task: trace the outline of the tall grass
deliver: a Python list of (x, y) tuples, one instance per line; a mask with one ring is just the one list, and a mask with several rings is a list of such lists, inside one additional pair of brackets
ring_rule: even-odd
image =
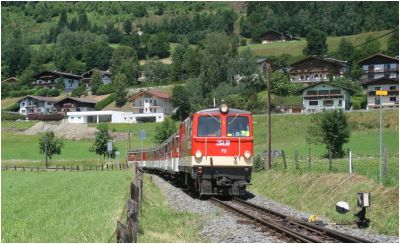
[(133, 176), (129, 171), (89, 172), (22, 172), (2, 171), (1, 176), (2, 190), (1, 195), (2, 199), (1, 206), (1, 242), (108, 242), (112, 236), (116, 226), (116, 221), (121, 216), (129, 191), (129, 183)]

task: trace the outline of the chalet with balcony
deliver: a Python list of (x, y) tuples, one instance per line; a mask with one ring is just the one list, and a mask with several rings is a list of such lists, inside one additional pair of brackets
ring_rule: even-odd
[(57, 101), (57, 99), (52, 97), (48, 97), (34, 96), (28, 95), (18, 100), (18, 102), (20, 106), (19, 113), (25, 115), (35, 113), (41, 114), (42, 113), (49, 113), (56, 112), (56, 109), (54, 105)]
[[(380, 109), (380, 103), (382, 103), (382, 108), (399, 108), (399, 80), (395, 78), (388, 78), (383, 77), (376, 79), (367, 81), (362, 84), (363, 88), (366, 89), (367, 95), (367, 110), (374, 109)], [(376, 96), (376, 91), (379, 90), (388, 91), (388, 96)]]
[(110, 84), (112, 81), (112, 74), (108, 69), (107, 71), (101, 70), (93, 69), (83, 74), (82, 75), (81, 83), (84, 84), (85, 84), (86, 90), (91, 90), (91, 83), (93, 74), (97, 71), (98, 72), (101, 74), (101, 78), (102, 84)]
[(71, 92), (79, 86), (80, 79), (82, 78), (81, 76), (68, 73), (66, 73), (55, 71), (44, 71), (32, 76), (37, 80), (33, 82), (33, 86), (40, 87), (55, 88), (61, 85), (64, 89), (65, 92)]
[(382, 78), (395, 79), (399, 80), (399, 60), (397, 56), (397, 58), (381, 54), (376, 54), (369, 57), (359, 61), (358, 63), (361, 67), (363, 72), (361, 79), (362, 83), (364, 83)]
[(262, 44), (265, 44), (273, 42), (277, 42), (281, 41), (282, 42), (296, 40), (300, 40), (298, 39), (288, 35), (286, 35), (277, 31), (271, 30), (269, 30), (262, 35), (260, 39)]
[(292, 83), (298, 83), (310, 85), (321, 82), (327, 82), (344, 76), (349, 70), (349, 66), (346, 61), (344, 61), (323, 57), (314, 56), (310, 56), (305, 58), (290, 65), (290, 74)]
[(1, 83), (6, 84), (14, 85), (15, 84), (18, 82), (18, 79), (14, 77), (11, 77), (6, 79), (2, 81), (1, 82)]
[(342, 87), (326, 82), (319, 82), (303, 89), (298, 92), (302, 92), (303, 100), (303, 108), (302, 113), (318, 112), (324, 109), (341, 109), (346, 110), (350, 109), (350, 97), (352, 90)]
[(67, 97), (55, 103), (54, 105), (58, 111), (63, 112), (71, 112), (90, 111), (95, 111), (96, 109), (95, 110), (96, 101), (88, 99), (83, 98)]
[(136, 94), (127, 100), (133, 104), (133, 113), (142, 115), (140, 116), (136, 116), (136, 122), (157, 122), (164, 119), (164, 115), (168, 115), (172, 114), (174, 108), (170, 102), (170, 95), (166, 93), (160, 91), (154, 90), (144, 90)]

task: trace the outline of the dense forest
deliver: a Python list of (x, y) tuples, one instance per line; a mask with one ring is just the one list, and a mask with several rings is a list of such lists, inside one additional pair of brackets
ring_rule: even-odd
[[(139, 73), (144, 70), (148, 84), (186, 83), (186, 90), (181, 92), (190, 99), (190, 103), (198, 107), (211, 102), (210, 97), (221, 97), (234, 103), (237, 107), (251, 109), (258, 106), (257, 96), (248, 95), (266, 88), (261, 76), (251, 76), (256, 72), (255, 57), (247, 50), (238, 53), (238, 46), (258, 42), (261, 35), (268, 30), (276, 30), (289, 35), (305, 38), (309, 43), (323, 41), (322, 46), (326, 46), (326, 36), (347, 35), (370, 31), (394, 29), (398, 28), (398, 2), (392, 2), (134, 2), (1, 2), (2, 63), (1, 70), (2, 80), (15, 76), (19, 81), (17, 85), (2, 85), (2, 96), (19, 96), (34, 93), (38, 95), (53, 95), (48, 91), (38, 91), (32, 89), (33, 74), (46, 70), (55, 70), (79, 74), (94, 68), (105, 70), (110, 68), (115, 79), (114, 85), (100, 86), (94, 94), (119, 93), (122, 88), (142, 85), (138, 80)], [(378, 43), (369, 38), (369, 43), (361, 48), (355, 48), (343, 39), (336, 53), (331, 54), (336, 58), (348, 60), (354, 68), (348, 77), (356, 81), (360, 74), (354, 61), (380, 51)], [(273, 92), (279, 95), (293, 95), (298, 87), (289, 84), (289, 77), (284, 74), (274, 74)], [(385, 52), (390, 55), (398, 54), (398, 31), (392, 34)], [(288, 64), (290, 53), (277, 57), (269, 57), (279, 66)], [(311, 47), (303, 52), (308, 55), (326, 55), (326, 48), (321, 52), (314, 52)], [(171, 65), (156, 61), (163, 58), (170, 58)], [(198, 91), (194, 96), (189, 96), (194, 90)], [(139, 60), (146, 60), (145, 65)], [(251, 97), (250, 101), (243, 97)], [(76, 91), (84, 92), (83, 88)]]

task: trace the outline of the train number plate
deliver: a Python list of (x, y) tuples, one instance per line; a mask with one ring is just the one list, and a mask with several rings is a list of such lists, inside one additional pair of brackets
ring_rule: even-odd
[(228, 140), (217, 140), (216, 146), (230, 146), (230, 141)]

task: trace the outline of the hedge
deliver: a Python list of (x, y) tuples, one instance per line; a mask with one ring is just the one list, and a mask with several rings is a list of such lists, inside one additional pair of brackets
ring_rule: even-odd
[(5, 111), (7, 111), (18, 112), (20, 107), (19, 103), (15, 103), (3, 109)]
[(1, 120), (19, 120), (17, 119), (25, 120), (26, 117), (24, 115), (20, 114), (12, 114), (4, 112), (1, 112)]
[(102, 100), (97, 103), (95, 107), (97, 110), (101, 110), (114, 101), (115, 101), (116, 97), (115, 93), (110, 94), (109, 96)]

